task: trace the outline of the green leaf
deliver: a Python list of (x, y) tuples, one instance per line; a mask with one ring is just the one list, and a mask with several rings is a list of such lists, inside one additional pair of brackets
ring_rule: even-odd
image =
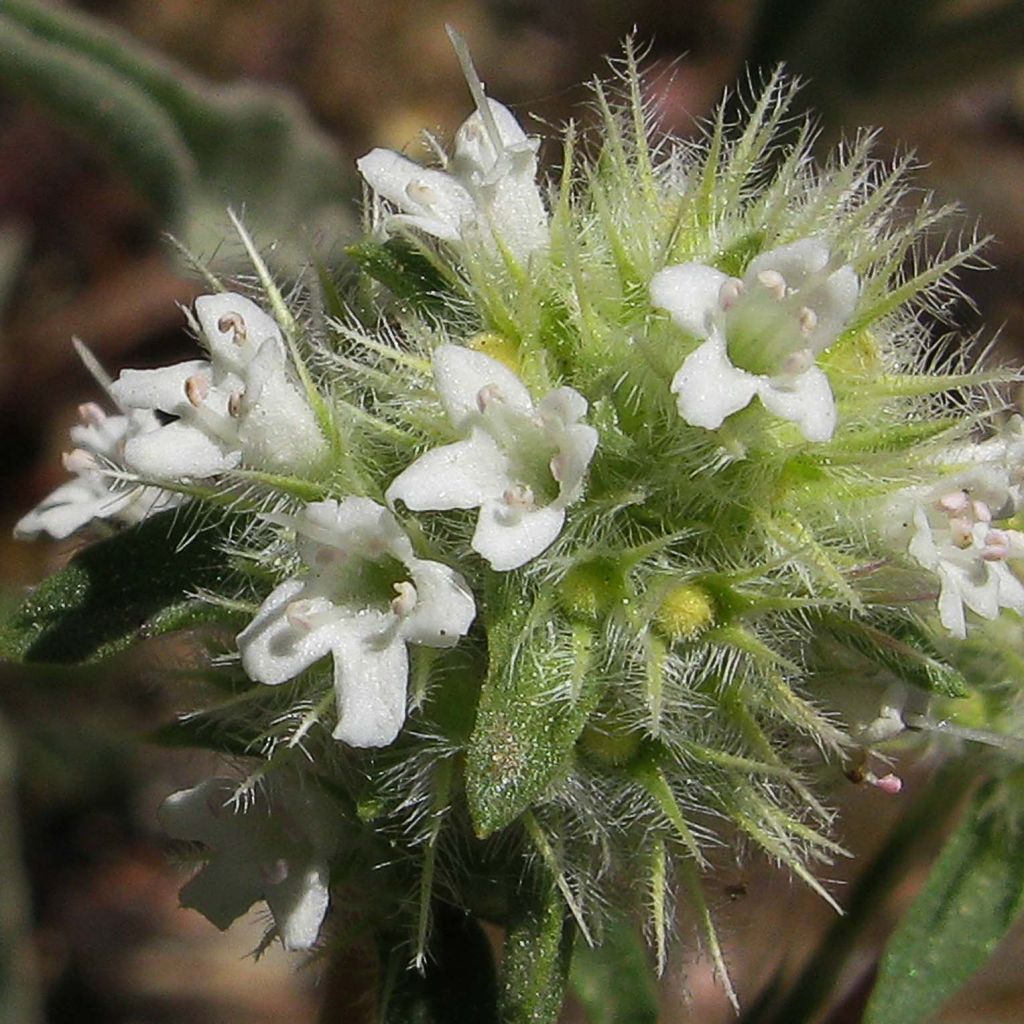
[(537, 892), (522, 894), (523, 911), (510, 925), (506, 933), (500, 981), (499, 1018), (502, 1024), (556, 1024), (562, 1007), (573, 953), (575, 925), (568, 915), (557, 885), (546, 877)]
[[(221, 547), (222, 531), (210, 527), (200, 530), (188, 511), (172, 510), (146, 520), (138, 526), (83, 550), (63, 569), (41, 583), (21, 605), (0, 614), (0, 658), (25, 662), (76, 663), (97, 661), (129, 646), (139, 639), (196, 624), (207, 617), (191, 594), (200, 589), (216, 589), (226, 578), (230, 568)], [(210, 615), (220, 615), (219, 610), (211, 608)]]
[(570, 980), (573, 992), (585, 1011), (588, 1024), (658, 1024), (658, 992), (645, 947), (633, 923), (626, 920), (614, 920), (606, 926), (600, 945), (590, 948), (582, 946), (574, 952)]
[(864, 1019), (866, 1024), (917, 1024), (927, 1019), (985, 963), (1024, 908), (1024, 810), (1020, 795), (990, 782), (974, 798), (964, 821), (946, 844), (923, 889), (887, 944), (877, 982)]
[(466, 783), (468, 800), (475, 829), (482, 838), (509, 824), (543, 794), (568, 765), (575, 744), (603, 689), (599, 675), (592, 670), (594, 637), (591, 627), (580, 623), (570, 625), (556, 615), (548, 599), (531, 600), (523, 594), (521, 581), (504, 579), (488, 601), (489, 670), (481, 692), (476, 723), (468, 746)]
[(913, 620), (892, 616), (876, 619), (874, 625), (861, 620), (848, 619), (838, 614), (826, 613), (822, 617), (822, 624), (833, 637), (845, 646), (871, 661), (889, 670), (902, 680), (920, 688), (951, 698), (964, 698), (970, 693), (967, 681), (958, 670), (940, 659), (931, 638), (924, 628)]
[(493, 955), (489, 941), (476, 920), (458, 909), (444, 904), (437, 904), (432, 912), (433, 928), (428, 952), (421, 971), (407, 964), (407, 947), (399, 936), (385, 935), (382, 945), (385, 974), (379, 1019), (382, 1024), (494, 1024), (498, 1021), (497, 1008), (498, 990)]
[(398, 300), (420, 313), (440, 313), (449, 308), (452, 295), (451, 289), (438, 270), (423, 252), (403, 238), (395, 237), (383, 243), (365, 241), (346, 247), (346, 254), (367, 274), (390, 290)]

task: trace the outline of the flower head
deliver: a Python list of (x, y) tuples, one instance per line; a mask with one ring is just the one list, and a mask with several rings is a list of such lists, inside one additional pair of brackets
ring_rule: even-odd
[(457, 131), (454, 152), (445, 170), (427, 169), (394, 152), (377, 148), (357, 161), (357, 167), (374, 192), (402, 211), (388, 218), (389, 225), (411, 227), (450, 243), (478, 240), (493, 248), (496, 238), (520, 262), (548, 243), (547, 215), (536, 180), (537, 140), (528, 137), (506, 106), (486, 98)]
[(249, 299), (231, 292), (199, 297), (195, 304), (197, 327), (210, 352), (210, 361), (194, 360), (152, 370), (124, 370), (111, 388), (117, 402), (132, 409), (156, 410), (177, 418), (159, 429), (131, 439), (125, 446), (125, 464), (140, 475), (159, 479), (204, 478), (234, 469), (243, 462), (268, 470), (291, 472), (314, 465), (325, 452), (325, 443), (307, 403), (290, 379), (284, 343), (276, 322)]
[(834, 267), (828, 245), (819, 238), (807, 238), (766, 252), (752, 260), (742, 280), (698, 262), (667, 267), (652, 278), (651, 304), (670, 313), (673, 323), (704, 342), (687, 357), (671, 382), (681, 418), (693, 425), (716, 430), (728, 416), (745, 407), (756, 395), (770, 412), (797, 425), (808, 441), (830, 440), (836, 423), (835, 403), (827, 376), (814, 362), (816, 355), (835, 341), (852, 315), (859, 296), (859, 278), (849, 265)]
[(580, 422), (587, 410), (586, 399), (571, 387), (554, 389), (536, 405), (518, 375), (490, 356), (457, 346), (444, 345), (435, 350), (433, 364), (436, 388), (454, 429), (466, 438), (426, 452), (394, 480), (386, 492), (389, 503), (400, 499), (412, 510), (481, 509), (471, 546), (499, 572), (518, 568), (539, 554), (555, 540), (563, 527), (567, 506), (581, 496), (586, 472), (598, 444), (597, 430)]
[(35, 508), (20, 519), (14, 529), (15, 537), (26, 538), (45, 533), (56, 539), (63, 539), (95, 520), (106, 520), (131, 526), (152, 514), (171, 507), (179, 501), (178, 497), (158, 488), (125, 483), (118, 479), (118, 473), (125, 468), (125, 447), (134, 440), (159, 429), (160, 424), (153, 412), (136, 410), (124, 415), (109, 415), (97, 404), (90, 402), (79, 407), (80, 423), (72, 427), (70, 433), (74, 447), (64, 455), (64, 467), (75, 475), (58, 487)]
[(1003, 472), (981, 463), (972, 470), (927, 491), (917, 489), (900, 495), (887, 512), (901, 528), (909, 555), (924, 568), (938, 575), (940, 583), (938, 606), (941, 624), (954, 636), (964, 640), (967, 630), (965, 607), (990, 620), (996, 618), (1000, 608), (1010, 608), (1024, 615), (1024, 586), (1007, 563), (1008, 559), (1024, 557), (1024, 533), (996, 526), (993, 519), (1013, 510)]
[(180, 892), (181, 905), (198, 910), (222, 931), (260, 899), (267, 901), (283, 944), (288, 950), (309, 949), (316, 940), (328, 906), (329, 861), (337, 844), (333, 823), (338, 815), (319, 794), (287, 785), (277, 775), (272, 786), (253, 792), (251, 801), (233, 801), (239, 786), (227, 778), (215, 778), (169, 796), (158, 811), (161, 824), (172, 839), (200, 842), (209, 849), (210, 860)]
[(298, 552), (308, 571), (303, 577), (287, 580), (270, 593), (250, 625), (237, 636), (243, 665), (252, 679), (272, 686), (290, 680), (329, 652), (333, 655), (338, 714), (334, 737), (357, 747), (387, 746), (397, 735), (406, 717), (407, 643), (443, 648), (453, 646), (468, 630), (475, 616), (475, 602), (463, 578), (448, 566), (415, 557), (411, 543), (390, 511), (368, 499), (353, 496), (340, 502), (329, 500), (311, 504), (289, 522), (295, 529)]

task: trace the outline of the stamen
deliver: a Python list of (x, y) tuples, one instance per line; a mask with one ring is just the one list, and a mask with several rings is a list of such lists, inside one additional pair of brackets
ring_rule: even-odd
[(499, 388), (493, 384), (488, 384), (479, 390), (477, 397), (477, 405), (478, 409), (481, 413), (485, 412), (488, 406), (494, 402), (499, 402), (504, 400), (503, 396)]
[(971, 546), (973, 538), (972, 531), (973, 525), (969, 519), (957, 517), (952, 517), (949, 522), (952, 543), (959, 548), (965, 549)]
[(739, 278), (728, 278), (722, 285), (720, 289), (718, 298), (720, 307), (723, 311), (727, 311), (733, 307), (744, 293), (745, 289), (744, 283)]
[(280, 858), (269, 864), (262, 864), (260, 868), (260, 874), (265, 884), (270, 885), (278, 885), (284, 882), (289, 876), (289, 867), (287, 861), (282, 858)]
[(187, 399), (193, 407), (198, 408), (203, 402), (209, 394), (209, 380), (204, 376), (197, 374), (188, 378), (185, 383), (185, 391)]
[(291, 602), (286, 608), (285, 615), (287, 623), (300, 632), (309, 633), (315, 628), (313, 602), (307, 598)]
[(437, 199), (437, 193), (432, 187), (419, 181), (412, 181), (407, 184), (405, 191), (410, 200), (419, 205), (428, 207), (434, 204)]
[(1000, 530), (990, 530), (984, 540), (984, 546), (981, 551), (981, 557), (986, 561), (1004, 561), (1010, 554), (1010, 538), (1006, 531)]
[(791, 353), (786, 357), (782, 365), (782, 373), (788, 375), (796, 375), (804, 372), (814, 363), (814, 354), (808, 349), (803, 349)]
[(771, 295), (775, 299), (780, 301), (786, 297), (787, 292), (785, 279), (779, 272), (772, 270), (764, 270), (757, 273), (757, 280)]
[(234, 418), (239, 418), (241, 411), (241, 403), (243, 395), (243, 391), (238, 391), (231, 394), (229, 398), (227, 407), (229, 415)]
[(568, 459), (564, 453), (559, 452), (550, 459), (549, 463), (549, 467), (551, 474), (555, 481), (562, 483), (567, 466)]
[(398, 581), (393, 586), (397, 596), (391, 601), (391, 607), (395, 614), (402, 618), (408, 616), (416, 606), (418, 598), (417, 592), (413, 584), (408, 581)]
[(960, 491), (952, 492), (941, 497), (938, 502), (939, 508), (951, 515), (962, 515), (967, 512), (970, 505), (970, 501), (965, 491), (961, 490)]
[(810, 307), (802, 307), (799, 312), (798, 317), (800, 329), (805, 336), (809, 335), (816, 329), (818, 322), (817, 314)]
[(875, 776), (872, 772), (866, 773), (864, 781), (880, 790), (888, 795), (897, 795), (902, 789), (903, 783), (901, 778), (897, 775), (893, 773), (888, 773), (881, 777)]
[(503, 495), (504, 502), (509, 506), (522, 509), (532, 509), (535, 505), (535, 498), (534, 493), (528, 485), (518, 484), (513, 487), (506, 490)]
[(104, 423), (107, 418), (107, 414), (97, 403), (91, 402), (87, 402), (78, 406), (77, 412), (80, 419), (85, 425), (98, 426)]
[(73, 473), (80, 473), (98, 469), (99, 466), (94, 456), (86, 450), (80, 448), (76, 448), (62, 454), (62, 464), (66, 471)]
[(231, 312), (223, 316), (218, 320), (217, 327), (221, 333), (227, 333), (233, 330), (233, 342), (237, 345), (241, 345), (247, 340), (247, 331), (244, 319), (241, 315), (235, 312)]

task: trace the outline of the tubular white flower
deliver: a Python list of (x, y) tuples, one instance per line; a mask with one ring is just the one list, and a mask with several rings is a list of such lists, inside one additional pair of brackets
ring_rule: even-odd
[(525, 261), (531, 253), (548, 245), (548, 218), (536, 180), (538, 141), (527, 136), (510, 111), (495, 100), (489, 99), (461, 125), (456, 135), (454, 153), (445, 170), (427, 169), (392, 151), (377, 148), (357, 161), (357, 168), (374, 192), (402, 211), (390, 217), (387, 224), (414, 228), (445, 241), (455, 243), (479, 239), (493, 249), (496, 237), (518, 261)]
[(270, 594), (249, 626), (237, 638), (244, 668), (252, 679), (274, 686), (293, 678), (329, 652), (333, 655), (338, 714), (334, 737), (356, 747), (380, 747), (393, 742), (406, 718), (407, 643), (443, 648), (453, 646), (468, 630), (475, 616), (475, 602), (462, 576), (443, 564), (415, 557), (411, 544), (392, 513), (368, 498), (354, 497), (312, 503), (288, 523), (294, 527), (299, 555), (309, 570), (303, 577), (285, 581)]
[(160, 479), (205, 478), (234, 469), (242, 463), (273, 471), (296, 472), (314, 465), (324, 454), (326, 445), (307, 402), (290, 379), (285, 348), (277, 323), (248, 298), (231, 293), (202, 296), (195, 301), (196, 326), (210, 353), (210, 361), (193, 360), (154, 370), (124, 370), (110, 390), (117, 401), (126, 407), (158, 411), (178, 418), (147, 435), (132, 438), (125, 446), (125, 464), (140, 475)]
[(665, 268), (653, 277), (650, 288), (651, 302), (657, 308), (667, 310), (676, 326), (704, 342), (686, 358), (671, 382), (680, 415), (688, 424), (716, 430), (728, 416), (745, 407), (756, 395), (771, 413), (796, 424), (809, 441), (829, 441), (836, 424), (835, 403), (827, 375), (814, 364), (815, 356), (835, 341), (854, 312), (860, 292), (858, 276), (848, 264), (835, 269), (827, 243), (810, 237), (766, 252), (752, 260), (742, 280), (700, 263), (688, 263)]
[(222, 931), (259, 900), (266, 900), (284, 947), (290, 950), (308, 949), (315, 943), (328, 906), (329, 861), (336, 847), (336, 812), (320, 794), (276, 781), (257, 791), (241, 806), (231, 806), (237, 783), (218, 777), (169, 796), (158, 811), (161, 824), (171, 838), (202, 843), (211, 853), (207, 863), (180, 892), (181, 905), (197, 910)]
[(886, 514), (895, 518), (896, 530), (909, 539), (906, 550), (916, 562), (939, 577), (938, 609), (941, 623), (955, 638), (964, 639), (967, 633), (965, 607), (990, 620), (998, 616), (1000, 608), (1008, 608), (1024, 615), (1024, 586), (1007, 563), (1008, 559), (1024, 557), (1024, 534), (1016, 530), (999, 528), (993, 522), (994, 514), (1013, 509), (1003, 472), (983, 463), (972, 470), (927, 491), (916, 489), (898, 497)]
[(389, 504), (401, 499), (412, 510), (481, 509), (471, 546), (499, 572), (518, 568), (545, 550), (562, 531), (567, 507), (581, 496), (586, 471), (599, 443), (596, 429), (580, 422), (587, 410), (587, 401), (573, 388), (563, 387), (551, 392), (535, 406), (522, 381), (503, 364), (477, 351), (444, 344), (434, 352), (433, 365), (436, 388), (453, 427), (466, 439), (427, 451), (392, 482), (386, 494)]
[(75, 476), (58, 487), (15, 525), (14, 534), (20, 538), (31, 538), (44, 533), (56, 539), (64, 539), (94, 520), (107, 520), (130, 526), (157, 512), (173, 507), (182, 499), (158, 488), (124, 482), (117, 474), (125, 469), (125, 447), (134, 440), (158, 430), (161, 424), (152, 412), (134, 411), (127, 415), (109, 415), (95, 403), (87, 403), (79, 407), (81, 423), (72, 427), (70, 433), (74, 448), (64, 455), (64, 466)]

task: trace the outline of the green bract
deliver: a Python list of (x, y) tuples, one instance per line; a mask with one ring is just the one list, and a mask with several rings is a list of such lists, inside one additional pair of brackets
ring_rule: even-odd
[[(180, 417), (87, 471), (189, 498), (173, 515), (220, 554), (214, 569), (161, 598), (170, 607), (195, 590), (238, 638), (242, 662), (220, 668), (231, 695), (198, 711), (168, 735), (252, 758), (241, 794), (262, 778), (310, 788), (342, 823), (330, 873), (338, 899), (318, 939), (326, 946), (369, 924), (402, 962), (447, 964), (444, 943), (470, 941), (451, 923), (451, 905), (507, 927), (506, 971), (477, 1019), (552, 1021), (558, 1012), (574, 939), (599, 943), (610, 910), (643, 920), (662, 965), (676, 894), (690, 906), (725, 985), (729, 984), (701, 883), (711, 849), (742, 839), (826, 895), (813, 868), (839, 852), (815, 784), (841, 774), (895, 794), (901, 782), (874, 753), (909, 727), (927, 727), (933, 694), (952, 707), (987, 682), (959, 656), (957, 639), (1024, 601), (1017, 574), (1022, 435), (1014, 425), (997, 431), (993, 384), (1012, 377), (968, 368), (965, 356), (937, 357), (921, 319), (940, 310), (975, 246), (925, 260), (923, 236), (946, 215), (907, 190), (903, 166), (882, 167), (864, 135), (817, 168), (808, 124), (784, 127), (793, 86), (775, 75), (735, 131), (719, 116), (696, 142), (663, 137), (653, 126), (630, 53), (614, 86), (595, 85), (596, 129), (566, 128), (558, 176), (537, 177), (537, 140), (467, 72), (476, 103), (445, 165), (429, 169), (380, 150), (359, 161), (370, 190), (370, 235), (349, 251), (363, 275), (335, 316), (282, 297), (243, 230), (263, 292), (201, 300), (195, 326), (212, 359), (120, 379), (111, 398)], [(262, 897), (286, 909), (289, 945), (310, 945), (313, 934), (290, 925), (297, 905), (322, 913), (321, 847), (314, 884), (270, 872)], [(35, 631), (7, 647), (29, 657), (67, 630), (39, 600), (7, 628)], [(270, 833), (220, 847), (217, 872), (233, 849), (257, 849), (268, 864), (313, 863), (306, 822), (277, 862)], [(220, 925), (261, 895), (259, 873), (248, 872), (246, 890), (207, 912)], [(104, 564), (85, 555), (69, 579), (91, 580)], [(88, 644), (90, 654), (131, 633), (121, 624)], [(286, 408), (298, 426), (280, 445)], [(145, 478), (132, 453), (149, 452)]]

